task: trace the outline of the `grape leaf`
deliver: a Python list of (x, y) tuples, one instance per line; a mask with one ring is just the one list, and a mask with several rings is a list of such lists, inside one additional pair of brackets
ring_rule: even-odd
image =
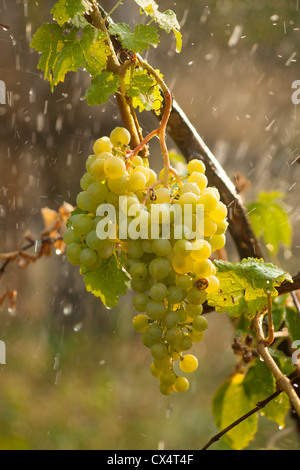
[[(253, 364), (248, 370), (243, 382), (244, 389), (253, 407), (259, 402), (265, 399), (276, 391), (276, 384), (275, 379), (271, 372), (265, 363), (258, 359), (256, 359)], [(284, 392), (274, 399), (259, 411), (260, 414), (276, 422), (280, 426), (284, 427), (285, 423), (284, 421), (290, 406), (288, 397)]]
[(276, 255), (280, 244), (286, 245), (287, 247), (291, 247), (292, 230), (288, 214), (277, 200), (283, 197), (283, 194), (275, 191), (271, 193), (262, 192), (259, 194), (258, 201), (250, 204), (247, 207), (251, 224), (255, 234), (258, 238), (262, 237), (268, 249), (272, 254)]
[(216, 311), (222, 313), (227, 312), (234, 318), (240, 317), (242, 313), (248, 318), (254, 318), (255, 315), (267, 308), (267, 291), (270, 291), (272, 299), (279, 295), (275, 288), (284, 280), (292, 282), (291, 276), (272, 264), (266, 264), (262, 260), (251, 258), (247, 258), (238, 263), (231, 263), (223, 261), (215, 261), (218, 270), (216, 274), (220, 282), (220, 290), (216, 293), (208, 294), (208, 304), (215, 307)]
[(87, 291), (90, 292), (97, 297), (100, 297), (103, 303), (107, 308), (111, 308), (115, 306), (119, 303), (119, 295), (125, 295), (127, 291), (129, 281), (129, 277), (120, 265), (115, 255), (113, 255), (108, 259), (104, 260), (100, 268), (96, 270), (83, 272), (84, 280)]
[(146, 15), (148, 15), (164, 30), (168, 33), (173, 32), (175, 36), (176, 40), (176, 51), (181, 53), (182, 45), (182, 36), (180, 32), (180, 26), (177, 19), (176, 14), (172, 10), (168, 10), (163, 13), (159, 11), (157, 3), (153, 0), (134, 0), (140, 7)]
[(119, 86), (120, 82), (120, 78), (116, 75), (111, 72), (103, 71), (102, 73), (97, 75), (92, 79), (90, 88), (87, 91), (85, 97), (89, 105), (99, 105), (103, 103), (106, 103), (110, 95), (114, 94), (117, 90)]
[(289, 333), (293, 341), (295, 341), (300, 340), (300, 319), (298, 313), (296, 309), (291, 307), (286, 307), (286, 321)]
[[(156, 80), (148, 74), (146, 70), (139, 68), (135, 68), (133, 75), (129, 69), (125, 77), (126, 94), (132, 98), (132, 103), (135, 108), (139, 107), (139, 111), (141, 112), (144, 110), (150, 111), (151, 110), (159, 111), (162, 105), (163, 98), (160, 92), (160, 89), (156, 82)], [(159, 70), (156, 71), (159, 73)], [(159, 75), (162, 77), (162, 74)]]
[(86, 0), (58, 0), (51, 10), (54, 20), (61, 26), (66, 23), (75, 19), (78, 15), (82, 15), (85, 12), (90, 10), (91, 6)]
[[(237, 374), (223, 382), (217, 391), (213, 399), (213, 411), (214, 419), (219, 429), (222, 430), (231, 424), (236, 420), (251, 410), (252, 406), (244, 390), (243, 383), (244, 376), (241, 374)], [(222, 438), (232, 448), (236, 450), (240, 450), (248, 446), (249, 442), (253, 439), (257, 429), (257, 425), (258, 417), (256, 413), (252, 415), (224, 435)]]
[(101, 72), (106, 66), (107, 58), (110, 52), (108, 47), (105, 42), (106, 37), (105, 33), (96, 30), (89, 25), (82, 31), (82, 37), (78, 37), (79, 28), (74, 28), (68, 30), (53, 23), (46, 23), (39, 28), (33, 37), (31, 44), (32, 47), (42, 54), (37, 67), (44, 72), (45, 76), (50, 82), (52, 91), (59, 82), (64, 81), (66, 73), (70, 71), (76, 71), (82, 66), (93, 76)]
[(134, 33), (132, 33), (129, 25), (125, 23), (116, 23), (109, 26), (109, 30), (110, 34), (118, 36), (121, 42), (123, 47), (137, 53), (149, 48), (150, 45), (155, 46), (159, 43), (159, 37), (156, 28), (152, 27), (152, 26), (140, 24), (135, 27)]

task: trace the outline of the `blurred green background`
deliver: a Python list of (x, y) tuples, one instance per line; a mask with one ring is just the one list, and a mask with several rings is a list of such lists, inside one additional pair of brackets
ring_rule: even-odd
[[(54, 255), (22, 270), (11, 264), (0, 282), (0, 295), (8, 288), (17, 288), (18, 296), (16, 311), (11, 311), (6, 303), (0, 308), (0, 337), (7, 345), (7, 364), (0, 367), (0, 449), (199, 449), (216, 431), (211, 412), (211, 399), (218, 386), (232, 371), (236, 361), (231, 349), (235, 330), (226, 315), (209, 314), (209, 328), (203, 341), (192, 348), (199, 359), (199, 369), (192, 375), (189, 393), (164, 397), (160, 395), (157, 382), (150, 373), (151, 356), (131, 327), (132, 309), (130, 292), (113, 311), (104, 309), (101, 302), (86, 292), (77, 269), (70, 266), (63, 256)], [(293, 246), (279, 251), (278, 263), (293, 274), (298, 270), (300, 245), (299, 215), (299, 167), (296, 161), (300, 148), (299, 107), (291, 103), (292, 81), (300, 79), (299, 58), (299, 6), (297, 0), (258, 1), (224, 0), (205, 2), (201, 0), (160, 0), (161, 11), (170, 8), (176, 11), (182, 26), (184, 45), (181, 55), (176, 54), (172, 35), (163, 34), (160, 49), (148, 51), (147, 60), (162, 71), (175, 97), (231, 178), (239, 171), (252, 183), (245, 196), (246, 202), (254, 201), (260, 191), (280, 190), (285, 194), (285, 205), (294, 229)], [(26, 229), (37, 235), (43, 227), (40, 209), (46, 206), (56, 210), (65, 201), (74, 204), (86, 158), (90, 153), (95, 139), (110, 132), (120, 121), (115, 100), (100, 108), (90, 107), (82, 99), (91, 78), (83, 71), (68, 75), (65, 83), (58, 86), (53, 95), (37, 69), (38, 55), (28, 47), (33, 34), (43, 21), (51, 21), (50, 10), (55, 1), (0, 0), (0, 21), (11, 28), (7, 31), (1, 29), (0, 79), (7, 84), (8, 104), (0, 107), (0, 252), (12, 251), (21, 244)], [(287, 418), (284, 431), (266, 419), (260, 419), (259, 433), (248, 449), (298, 449), (299, 443), (292, 420)], [(140, 15), (132, 0), (126, 0), (114, 15), (115, 21), (127, 21), (133, 25)], [(146, 132), (156, 126), (155, 117), (141, 115), (141, 123)], [(153, 143), (151, 160), (155, 169), (161, 168), (159, 152)], [(110, 10), (116, 1), (102, 1), (104, 9)], [(235, 260), (235, 251), (229, 239), (228, 255)], [(234, 44), (233, 31), (241, 31)], [(227, 448), (220, 442), (213, 449)]]

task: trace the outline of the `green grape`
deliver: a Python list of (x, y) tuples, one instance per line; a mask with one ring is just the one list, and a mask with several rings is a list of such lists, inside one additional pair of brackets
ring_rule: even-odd
[(146, 279), (138, 280), (140, 279), (132, 279), (131, 282), (131, 288), (137, 293), (143, 293), (147, 291), (149, 286), (149, 281)]
[(204, 217), (204, 234), (203, 232), (204, 237), (209, 237), (215, 234), (215, 233), (217, 229), (217, 224), (213, 221), (211, 220), (209, 216), (205, 214)]
[(152, 260), (149, 265), (149, 272), (152, 278), (157, 280), (161, 280), (166, 278), (168, 275), (170, 271), (170, 265), (168, 261), (164, 258), (159, 257)]
[(153, 300), (159, 302), (163, 301), (165, 298), (167, 294), (168, 290), (165, 284), (161, 283), (155, 283), (151, 286), (150, 291), (150, 295), (152, 299)]
[(193, 271), (193, 260), (189, 257), (183, 257), (177, 255), (173, 257), (172, 262), (172, 266), (175, 272), (179, 274), (186, 274)]
[(210, 245), (207, 241), (198, 239), (194, 241), (190, 244), (192, 245), (191, 257), (196, 261), (198, 260), (203, 261), (207, 259), (211, 256), (212, 250)]
[(170, 286), (168, 290), (167, 297), (168, 303), (172, 305), (182, 302), (184, 298), (184, 294), (183, 290), (176, 286)]
[(107, 259), (111, 257), (114, 251), (114, 244), (107, 240), (101, 240), (101, 247), (97, 250), (100, 257), (104, 259)]
[(216, 231), (214, 235), (221, 235), (225, 233), (228, 227), (228, 223), (227, 220), (223, 220), (222, 222), (217, 223), (217, 227)]
[(193, 355), (189, 354), (187, 354), (181, 359), (179, 364), (182, 371), (187, 373), (191, 373), (195, 371), (196, 370), (198, 366), (198, 362), (197, 358)]
[(73, 229), (74, 228), (67, 228), (64, 233), (63, 238), (64, 242), (66, 245), (70, 245), (72, 243), (79, 243), (80, 241), (80, 239), (76, 234)]
[(157, 175), (155, 171), (149, 168), (149, 180), (147, 181), (147, 185), (145, 186), (149, 187), (153, 185), (157, 180)]
[(142, 240), (142, 247), (145, 253), (149, 254), (153, 253), (152, 246), (152, 241), (150, 240)]
[(214, 222), (219, 223), (223, 221), (226, 218), (227, 214), (227, 209), (226, 205), (219, 201), (215, 209), (210, 212), (210, 217)]
[(182, 308), (178, 310), (177, 309), (176, 313), (178, 317), (180, 323), (182, 323), (186, 322), (187, 318), (187, 312)]
[(142, 337), (142, 341), (145, 346), (150, 348), (161, 341), (163, 335), (163, 331), (161, 327), (158, 325), (154, 323), (155, 324), (150, 325), (146, 331), (144, 333)]
[(110, 137), (104, 136), (95, 141), (93, 148), (94, 153), (97, 155), (101, 154), (103, 152), (111, 152), (113, 147), (113, 146), (109, 138)]
[(188, 192), (192, 192), (193, 193), (197, 196), (201, 195), (200, 194), (200, 190), (198, 186), (195, 182), (186, 182), (188, 183), (184, 183), (180, 189), (180, 195), (182, 195)]
[(188, 303), (186, 307), (186, 314), (190, 317), (194, 317), (202, 314), (203, 312), (203, 308), (202, 304), (197, 305), (192, 303)]
[(137, 262), (130, 268), (129, 272), (132, 278), (135, 280), (139, 281), (144, 280), (147, 278), (148, 273), (147, 266), (146, 267), (145, 263)]
[(155, 378), (160, 378), (161, 374), (162, 374), (162, 370), (158, 370), (155, 366), (154, 363), (152, 363), (150, 369), (150, 370), (152, 374)]
[[(195, 210), (197, 204), (199, 204), (199, 196), (198, 196), (192, 192), (187, 192), (183, 194), (182, 194), (179, 199), (179, 204), (183, 207), (186, 205), (191, 205), (193, 210)], [(200, 197), (201, 199), (201, 196)]]
[(84, 214), (76, 214), (71, 217), (71, 222), (76, 234), (81, 235), (85, 235), (91, 231), (93, 226), (93, 222), (91, 218), (88, 215)]
[(172, 370), (165, 370), (167, 371), (163, 371), (160, 377), (160, 379), (161, 383), (167, 386), (172, 386), (175, 384), (176, 380), (176, 375), (174, 371)]
[(133, 298), (133, 305), (135, 309), (139, 312), (144, 312), (146, 311), (146, 307), (149, 301), (149, 297), (146, 294), (142, 293), (137, 293)]
[(157, 370), (162, 371), (169, 369), (172, 363), (172, 361), (171, 357), (165, 357), (161, 359), (155, 359), (153, 362), (154, 366)]
[(208, 283), (208, 285), (206, 289), (205, 289), (207, 293), (213, 293), (218, 291), (220, 287), (220, 283), (217, 277), (212, 275), (211, 275), (207, 277)]
[(175, 282), (176, 286), (184, 290), (186, 290), (192, 287), (193, 281), (190, 275), (186, 274), (181, 274), (177, 276), (176, 277)]
[(204, 163), (201, 160), (193, 159), (188, 164), (187, 168), (188, 172), (190, 175), (194, 173), (195, 172), (201, 173), (205, 173), (206, 168)]
[(168, 331), (166, 333), (165, 338), (168, 343), (176, 348), (175, 346), (178, 344), (179, 344), (183, 337), (183, 333), (182, 329), (178, 327), (173, 327), (175, 328), (168, 329)]
[(170, 356), (169, 355), (167, 345), (160, 342), (158, 343), (156, 343), (150, 348), (152, 356), (155, 359), (159, 359), (157, 360), (163, 359)]
[(196, 183), (200, 190), (201, 191), (202, 191), (206, 188), (208, 184), (208, 180), (206, 176), (203, 174), (199, 172), (193, 172), (188, 178), (188, 182), (195, 183)]
[(165, 315), (167, 310), (165, 304), (161, 302), (157, 302), (152, 300), (150, 300), (146, 306), (146, 312), (149, 317), (153, 320), (158, 320), (162, 319)]
[(87, 203), (87, 192), (85, 191), (83, 191), (79, 193), (76, 198), (76, 204), (80, 210), (86, 211), (88, 210)]
[(136, 172), (130, 174), (128, 181), (129, 188), (134, 191), (137, 191), (142, 189), (145, 188), (147, 180), (146, 176), (141, 172)]
[(212, 251), (220, 250), (221, 249), (225, 246), (226, 240), (226, 238), (224, 234), (222, 235), (213, 235), (210, 240), (210, 244), (212, 249)]
[(86, 169), (88, 173), (90, 170), (91, 164), (97, 159), (97, 155), (91, 155), (87, 158), (86, 163)]
[(92, 266), (96, 263), (97, 259), (97, 253), (89, 248), (86, 248), (82, 250), (79, 257), (80, 263), (82, 265), (83, 265), (88, 268)]
[(90, 185), (91, 184), (95, 182), (95, 181), (91, 174), (90, 173), (86, 173), (81, 177), (80, 182), (80, 186), (84, 192), (85, 191), (86, 191)]
[(69, 262), (74, 265), (78, 265), (80, 264), (80, 260), (81, 246), (77, 243), (72, 243), (68, 245), (66, 250), (66, 254)]
[(162, 257), (167, 256), (170, 252), (171, 254), (172, 247), (170, 241), (167, 239), (156, 239), (158, 240), (153, 240), (152, 245), (152, 251), (158, 256)]
[(177, 377), (173, 386), (173, 389), (177, 392), (184, 392), (188, 390), (189, 388), (189, 381), (185, 377), (179, 376), (181, 377)]
[(149, 320), (147, 316), (145, 315), (140, 314), (133, 317), (132, 323), (134, 330), (141, 333), (146, 331), (149, 325)]
[(128, 244), (127, 253), (128, 257), (132, 259), (137, 259), (141, 258), (144, 254), (144, 249), (143, 251), (141, 240), (131, 240)]
[(204, 211), (207, 212), (213, 211), (217, 207), (219, 200), (217, 196), (214, 191), (211, 190), (211, 188), (206, 188), (208, 189), (203, 190), (199, 198), (199, 204), (203, 204), (204, 206)]
[(181, 352), (189, 350), (192, 347), (193, 343), (193, 342), (191, 338), (188, 334), (184, 334), (181, 338), (181, 339), (175, 342), (176, 346), (176, 349)]
[(143, 166), (143, 159), (139, 156), (135, 156), (131, 161), (131, 163), (135, 166)]
[(170, 395), (173, 391), (173, 387), (160, 382), (160, 392), (164, 395)]
[(105, 159), (101, 158), (96, 158), (98, 159), (93, 160), (89, 166), (89, 170), (88, 170), (90, 174), (93, 179), (100, 182), (105, 180), (106, 178), (105, 172), (104, 169)]
[(99, 204), (104, 202), (108, 194), (108, 189), (107, 191), (106, 185), (100, 182), (96, 182), (92, 184), (88, 187), (87, 193), (92, 199)]
[(137, 198), (133, 193), (132, 195), (125, 197), (124, 198), (121, 202), (120, 206), (120, 210), (125, 214), (128, 215), (131, 208), (132, 208), (133, 206), (135, 211), (139, 211), (141, 210), (141, 206), (140, 203)]
[(203, 316), (199, 315), (201, 316), (198, 316), (194, 317), (192, 325), (195, 330), (200, 332), (204, 331), (208, 328), (208, 324), (207, 319)]
[(111, 191), (119, 195), (124, 195), (129, 188), (129, 185), (128, 176), (125, 174), (120, 177), (121, 178), (109, 179), (108, 182), (108, 186)]
[(193, 269), (196, 275), (200, 278), (204, 278), (208, 276), (216, 274), (215, 273), (215, 267), (212, 262), (208, 259), (203, 261), (198, 261), (194, 262), (194, 264)]
[(179, 256), (183, 257), (190, 256), (192, 248), (192, 243), (186, 240), (179, 240), (175, 242), (174, 249), (174, 253)]
[(177, 312), (172, 311), (168, 311), (170, 312), (162, 319), (162, 325), (169, 329), (176, 327), (179, 322), (180, 318)]
[(157, 188), (155, 192), (156, 200), (155, 202), (160, 204), (165, 203), (170, 203), (171, 201), (171, 199), (170, 190), (166, 188)]
[(197, 287), (193, 287), (188, 291), (187, 296), (187, 301), (191, 303), (196, 305), (203, 304), (205, 301), (207, 297), (207, 295), (205, 291), (203, 290), (198, 290), (198, 288)]
[(196, 343), (202, 341), (203, 337), (204, 337), (204, 333), (202, 331), (200, 332), (192, 328), (189, 332), (189, 335), (193, 343)]
[(114, 156), (113, 156), (105, 160), (104, 167), (105, 174), (106, 174), (108, 178), (115, 179), (121, 178), (126, 172), (126, 168), (125, 163), (121, 158)]
[(97, 235), (96, 230), (92, 230), (87, 234), (86, 241), (87, 247), (93, 250), (100, 250), (103, 245), (103, 241), (99, 239)]
[(131, 136), (129, 132), (126, 128), (120, 127), (116, 127), (110, 134), (110, 139), (113, 145), (117, 147), (119, 147), (128, 146), (130, 142), (131, 138)]

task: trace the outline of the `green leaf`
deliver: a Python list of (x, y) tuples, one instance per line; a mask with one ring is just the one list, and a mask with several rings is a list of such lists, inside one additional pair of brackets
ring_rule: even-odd
[(91, 6), (86, 0), (58, 0), (51, 10), (54, 20), (61, 26), (66, 23), (75, 19), (79, 15), (83, 15), (83, 13), (90, 10)]
[[(259, 359), (256, 359), (251, 367), (249, 368), (247, 373), (243, 382), (244, 389), (253, 407), (259, 402), (264, 400), (274, 393), (276, 390), (276, 383), (274, 377), (266, 364)], [(276, 422), (280, 426), (284, 427), (285, 423), (284, 421), (290, 406), (288, 397), (284, 392), (275, 398), (259, 411), (260, 414)]]
[(296, 309), (291, 307), (286, 307), (286, 321), (289, 333), (293, 341), (295, 341), (300, 340), (300, 319), (298, 313)]
[(261, 192), (258, 198), (258, 201), (250, 204), (247, 207), (251, 224), (257, 238), (262, 238), (264, 241), (269, 252), (275, 255), (277, 254), (280, 244), (290, 247), (291, 246), (292, 232), (291, 224), (287, 213), (281, 204), (277, 200), (283, 197), (283, 194), (275, 191), (271, 193)]
[(85, 97), (89, 105), (99, 105), (103, 103), (106, 103), (110, 95), (114, 94), (117, 90), (120, 84), (120, 78), (116, 75), (111, 72), (104, 71), (92, 79), (90, 88), (87, 91)]
[(153, 0), (134, 0), (140, 7), (146, 15), (148, 15), (164, 30), (169, 34), (173, 30), (176, 40), (176, 51), (181, 53), (182, 45), (182, 36), (180, 32), (180, 26), (177, 19), (176, 14), (172, 10), (168, 10), (163, 13), (159, 11), (157, 3)]
[[(132, 74), (130, 69), (127, 73), (125, 77), (126, 94), (132, 98), (132, 103), (135, 108), (138, 107), (140, 112), (145, 110), (150, 111), (150, 110), (159, 111), (162, 105), (163, 99), (160, 89), (156, 82), (156, 80), (147, 73), (147, 71), (141, 68), (136, 68)], [(160, 75), (162, 78), (162, 74), (160, 74), (159, 70), (156, 70)]]
[(125, 295), (128, 287), (129, 277), (120, 265), (115, 255), (113, 255), (108, 259), (103, 261), (101, 267), (93, 271), (87, 271), (83, 273), (87, 291), (90, 292), (97, 297), (100, 297), (103, 303), (107, 308), (111, 308), (118, 304), (120, 295)]
[(231, 317), (235, 318), (239, 317), (242, 313), (249, 318), (253, 318), (256, 314), (261, 312), (267, 308), (267, 293), (269, 290), (273, 299), (279, 294), (275, 288), (284, 280), (293, 281), (291, 276), (272, 264), (266, 264), (262, 260), (251, 258), (247, 258), (238, 263), (231, 263), (223, 261), (215, 261), (218, 270), (216, 274), (220, 282), (220, 289), (217, 293), (209, 294), (207, 299), (209, 305), (214, 306), (217, 312), (223, 313), (228, 312)]
[(109, 29), (110, 34), (118, 36), (121, 42), (123, 47), (137, 53), (149, 48), (151, 44), (154, 48), (159, 42), (159, 37), (156, 28), (152, 27), (152, 26), (140, 24), (135, 27), (134, 33), (132, 33), (129, 25), (125, 23), (121, 23), (117, 24), (110, 24)]
[(50, 82), (52, 90), (60, 82), (64, 81), (66, 73), (70, 71), (76, 71), (83, 66), (93, 77), (100, 72), (106, 67), (107, 58), (110, 52), (108, 47), (105, 42), (106, 38), (105, 33), (96, 30), (89, 25), (82, 31), (82, 36), (78, 38), (79, 28), (73, 28), (69, 30), (52, 23), (46, 23), (39, 28), (33, 37), (31, 47), (35, 48), (39, 53), (42, 53), (38, 66), (44, 72), (45, 76)]
[[(223, 382), (217, 391), (213, 399), (213, 413), (216, 424), (221, 431), (238, 419), (251, 410), (252, 406), (245, 392), (243, 385), (244, 376), (241, 374), (237, 374)], [(222, 439), (234, 449), (236, 450), (240, 450), (248, 446), (249, 442), (253, 439), (257, 429), (258, 414), (254, 414), (245, 420), (224, 435)]]

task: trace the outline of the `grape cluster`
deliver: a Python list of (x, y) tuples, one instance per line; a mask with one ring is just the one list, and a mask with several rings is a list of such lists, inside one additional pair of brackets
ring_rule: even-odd
[[(216, 269), (210, 258), (213, 252), (225, 246), (225, 232), (227, 228), (227, 207), (221, 202), (218, 190), (209, 186), (205, 173), (205, 166), (199, 159), (188, 162), (186, 174), (179, 183), (171, 171), (166, 185), (163, 169), (158, 176), (149, 166), (148, 160), (139, 156), (130, 156), (130, 134), (126, 129), (118, 127), (111, 132), (110, 137), (103, 137), (94, 142), (93, 153), (86, 161), (86, 172), (82, 177), (80, 183), (82, 190), (77, 197), (78, 212), (71, 216), (64, 238), (68, 260), (75, 265), (80, 265), (88, 270), (98, 269), (105, 258), (110, 258), (115, 252), (125, 260), (125, 267), (131, 278), (131, 287), (134, 292), (133, 305), (136, 313), (132, 321), (134, 330), (142, 334), (142, 342), (150, 350), (153, 361), (151, 367), (152, 374), (159, 379), (161, 392), (167, 396), (174, 391), (183, 392), (189, 388), (189, 380), (180, 373), (191, 373), (197, 369), (198, 361), (194, 355), (187, 353), (195, 342), (201, 341), (208, 324), (202, 313), (207, 294), (219, 290), (219, 282), (216, 276)], [(99, 239), (99, 222), (104, 221), (104, 214), (99, 215), (96, 208), (106, 203), (115, 208), (116, 220), (110, 220), (107, 227), (114, 235), (108, 239)], [(204, 209), (204, 233), (202, 238), (197, 237), (196, 209), (200, 204)], [(182, 208), (186, 205), (191, 205), (192, 211), (183, 215), (180, 228), (176, 224), (172, 210), (177, 205)], [(168, 237), (162, 236), (162, 226), (166, 220), (170, 221)], [(159, 204), (159, 216), (155, 220), (151, 216)], [(175, 229), (182, 237), (175, 236)], [(140, 236), (136, 238), (137, 227)], [(129, 227), (136, 229), (133, 233)]]

